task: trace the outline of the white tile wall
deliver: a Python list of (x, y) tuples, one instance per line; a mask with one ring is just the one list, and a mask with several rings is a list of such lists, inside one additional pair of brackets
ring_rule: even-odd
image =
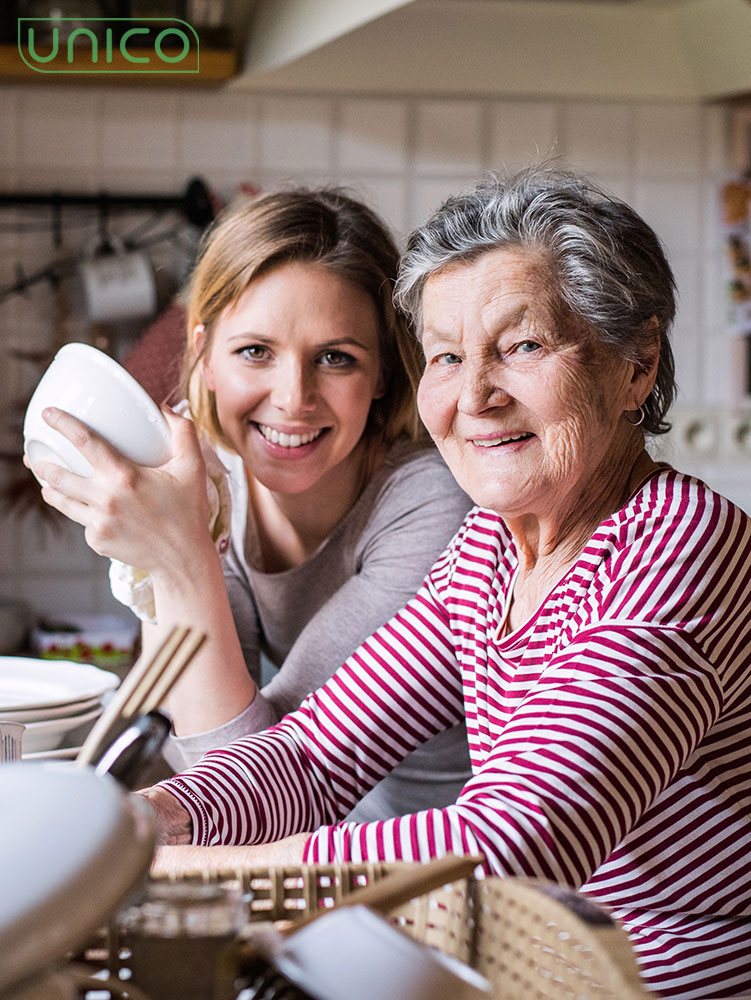
[(0, 92), (0, 121), (3, 125), (3, 140), (0, 144), (0, 171), (4, 172), (15, 167), (19, 159), (19, 145), (18, 110), (20, 102), (18, 92), (12, 88)]
[(105, 124), (102, 119), (101, 101), (98, 95), (91, 96), (81, 87), (44, 88), (30, 88), (22, 94), (18, 116), (19, 138), (19, 166), (26, 187), (31, 188), (38, 185), (73, 184), (78, 188), (86, 181), (91, 185), (98, 163), (100, 146), (98, 136)]
[(698, 181), (638, 179), (635, 185), (634, 207), (649, 221), (670, 249), (680, 252), (692, 251), (699, 252), (702, 246), (702, 187)]
[(634, 128), (635, 110), (631, 105), (625, 104), (577, 101), (564, 106), (562, 113), (562, 130), (565, 137), (565, 150), (567, 159), (573, 164), (585, 164), (587, 170), (611, 181), (628, 179), (635, 158), (634, 141)]
[(344, 171), (371, 174), (404, 174), (408, 168), (409, 109), (405, 101), (393, 100), (346, 99), (341, 102), (337, 135), (339, 168)]
[(415, 181), (410, 216), (410, 229), (417, 226), (439, 207), (448, 196), (470, 188), (478, 175), (474, 174), (439, 177), (424, 177)]
[(218, 108), (211, 93), (197, 92), (190, 100), (182, 102), (178, 112), (179, 169), (182, 176), (193, 174), (212, 178), (217, 186), (224, 181), (235, 184), (252, 179), (258, 169), (259, 126), (259, 105), (257, 100), (248, 95), (227, 95)]
[(416, 174), (450, 176), (476, 174), (482, 169), (482, 104), (473, 101), (423, 100), (417, 103), (415, 118), (414, 153), (413, 162)]
[(518, 169), (531, 161), (562, 154), (558, 121), (561, 106), (545, 101), (497, 101), (492, 103), (490, 110), (489, 137), (489, 165), (493, 170)]
[(286, 97), (265, 97), (261, 99), (259, 145), (260, 167), (265, 170), (280, 170), (292, 176), (314, 172), (324, 172), (332, 167), (334, 135), (334, 104), (329, 100), (304, 96)]
[(690, 179), (697, 178), (700, 174), (703, 146), (701, 134), (701, 109), (699, 105), (670, 103), (666, 104), (645, 104), (636, 108), (634, 143), (635, 161), (642, 175), (669, 179), (684, 178)]
[[(280, 182), (339, 183), (373, 203), (401, 239), (450, 193), (469, 186), (486, 169), (512, 169), (550, 155), (594, 175), (615, 193), (634, 203), (665, 241), (679, 279), (681, 296), (675, 339), (682, 405), (722, 405), (737, 398), (740, 366), (738, 347), (722, 333), (721, 247), (718, 234), (716, 196), (718, 183), (729, 169), (729, 110), (692, 104), (576, 101), (344, 96), (334, 98), (312, 94), (257, 95), (204, 91), (37, 86), (0, 89), (0, 120), (4, 124), (0, 155), (0, 182), (4, 188), (151, 191), (180, 192), (191, 175), (200, 174), (226, 197), (245, 181), (267, 188)], [(80, 530), (72, 525), (53, 538), (32, 519), (3, 515), (0, 542), (0, 594), (25, 596), (43, 614), (117, 609), (106, 584), (107, 563), (87, 550)], [(29, 370), (7, 358), (10, 346), (51, 343), (55, 333), (54, 295), (41, 286), (27, 296), (0, 303), (0, 406), (28, 390)], [(11, 279), (16, 261), (29, 270), (48, 261), (54, 252), (48, 232), (12, 233), (4, 216), (0, 228), (0, 287)], [(714, 475), (751, 511), (751, 463), (711, 464), (695, 455), (686, 460)], [(86, 230), (71, 229), (70, 242), (82, 241)]]

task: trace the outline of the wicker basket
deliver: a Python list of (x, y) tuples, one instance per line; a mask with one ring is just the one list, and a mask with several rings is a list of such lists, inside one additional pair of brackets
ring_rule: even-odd
[[(521, 879), (462, 879), (415, 899), (391, 912), (390, 922), (418, 941), (446, 952), (481, 972), (492, 983), (494, 1000), (645, 1000), (646, 996), (626, 933), (582, 896), (563, 888)], [(180, 880), (206, 881), (236, 879), (252, 896), (249, 906), (249, 921), (294, 920), (334, 907), (356, 889), (399, 869), (401, 865), (349, 863), (345, 864), (252, 869), (180, 876)]]

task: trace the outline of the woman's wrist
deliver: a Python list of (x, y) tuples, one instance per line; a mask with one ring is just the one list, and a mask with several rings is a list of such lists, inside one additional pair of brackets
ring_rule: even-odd
[(153, 568), (150, 573), (155, 592), (166, 591), (170, 593), (191, 592), (196, 589), (205, 590), (208, 581), (221, 578), (223, 583), (222, 560), (207, 528), (200, 538), (185, 539), (181, 545), (171, 547), (169, 562)]
[(157, 785), (133, 793), (147, 800), (155, 814), (157, 822), (157, 844), (188, 845), (192, 843), (193, 827), (190, 815), (171, 793)]

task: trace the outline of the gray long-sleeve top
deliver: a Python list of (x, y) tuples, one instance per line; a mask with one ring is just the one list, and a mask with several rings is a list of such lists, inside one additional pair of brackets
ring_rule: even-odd
[[(232, 537), (224, 569), (234, 619), (249, 672), (259, 683), (262, 653), (278, 670), (243, 713), (221, 726), (201, 734), (171, 738), (165, 757), (180, 770), (195, 763), (206, 751), (271, 726), (327, 680), (360, 644), (412, 597), (472, 506), (435, 450), (399, 441), (391, 450), (355, 504), (313, 555), (301, 565), (276, 573), (261, 572), (258, 544), (249, 508), (244, 466), (238, 457), (223, 451), (219, 456), (228, 469), (232, 506)], [(415, 751), (365, 797), (351, 815), (358, 820), (385, 818), (452, 803), (469, 775), (469, 761), (464, 726), (440, 734)]]

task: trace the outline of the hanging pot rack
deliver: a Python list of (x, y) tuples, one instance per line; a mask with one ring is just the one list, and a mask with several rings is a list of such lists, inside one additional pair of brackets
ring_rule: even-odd
[(212, 221), (214, 215), (210, 191), (202, 178), (192, 178), (183, 195), (172, 195), (129, 193), (112, 194), (105, 191), (97, 193), (79, 193), (55, 191), (48, 193), (32, 193), (28, 192), (0, 193), (0, 208), (20, 206), (47, 206), (58, 212), (67, 207), (92, 207), (103, 213), (107, 213), (111, 210), (131, 210), (144, 209), (181, 211), (189, 222), (202, 228)]
[[(210, 190), (201, 178), (196, 177), (190, 180), (182, 195), (172, 195), (137, 193), (82, 193), (55, 191), (47, 193), (22, 192), (0, 193), (0, 209), (16, 207), (49, 207), (52, 211), (51, 224), (54, 246), (62, 246), (62, 213), (65, 208), (91, 208), (97, 211), (103, 244), (107, 244), (107, 225), (111, 213), (144, 210), (180, 212), (189, 223), (201, 230), (210, 224), (215, 214)], [(65, 277), (76, 260), (57, 260), (27, 275), (20, 266), (16, 266), (15, 279), (10, 285), (0, 286), (0, 301), (11, 295), (24, 293), (32, 286), (42, 281), (49, 281), (54, 285)], [(130, 244), (129, 249), (137, 249), (165, 238), (161, 236)]]

